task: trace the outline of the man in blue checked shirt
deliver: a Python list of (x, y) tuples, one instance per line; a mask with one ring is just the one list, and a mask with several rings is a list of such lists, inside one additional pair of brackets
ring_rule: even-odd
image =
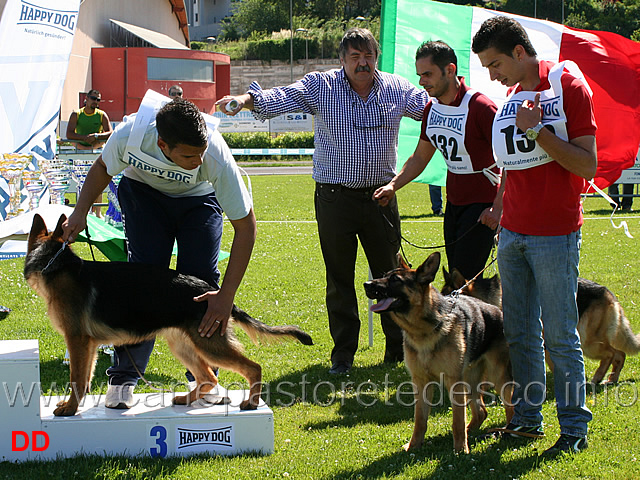
[[(315, 151), (313, 159), (313, 178), (316, 182), (315, 209), (321, 247), (326, 269), (326, 299), (330, 331), (335, 344), (331, 354), (331, 374), (347, 373), (351, 368), (358, 345), (360, 325), (355, 286), (355, 265), (359, 239), (368, 260), (373, 277), (378, 278), (397, 266), (396, 256), (400, 242), (400, 221), (395, 196), (386, 207), (379, 207), (372, 197), (375, 190), (390, 181), (395, 174), (399, 125), (403, 115), (420, 122), (428, 98), (427, 94), (402, 77), (377, 70), (377, 60), (380, 52), (379, 45), (369, 30), (354, 27), (346, 32), (339, 46), (339, 54), (342, 68), (324, 72), (311, 72), (291, 85), (264, 90), (255, 82), (251, 84), (248, 93), (235, 97), (227, 96), (217, 102), (223, 112), (233, 116), (243, 108), (250, 109), (257, 119), (265, 120), (285, 113), (304, 112), (315, 116)], [(380, 318), (386, 338), (384, 362), (397, 362), (403, 359), (401, 330), (386, 313)], [(234, 99), (238, 105), (228, 113), (225, 107)]]

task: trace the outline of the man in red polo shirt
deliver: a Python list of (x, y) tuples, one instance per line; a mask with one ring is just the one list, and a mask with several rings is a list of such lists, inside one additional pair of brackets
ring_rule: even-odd
[(504, 16), (495, 16), (485, 21), (473, 38), (472, 49), (493, 79), (510, 88), (509, 96), (496, 114), (493, 127), (493, 145), (496, 158), (503, 171), (504, 194), (500, 236), (497, 256), (502, 285), (505, 336), (509, 344), (514, 384), (513, 403), (515, 407), (514, 417), (502, 433), (512, 438), (542, 437), (542, 406), (546, 393), (545, 347), (554, 365), (554, 392), (561, 437), (544, 455), (551, 456), (564, 452), (577, 452), (587, 448), (587, 427), (592, 415), (585, 403), (586, 392), (584, 364), (577, 327), (579, 317), (576, 299), (582, 218), (581, 195), (586, 180), (595, 176), (597, 164), (595, 132), (596, 126), (590, 90), (577, 65), (570, 61), (555, 64), (540, 60), (524, 28), (514, 19)]
[(467, 278), (472, 278), (483, 269), (492, 248), (496, 224), (489, 226), (479, 222), (479, 218), (493, 209), (502, 210), (497, 197), (499, 177), (492, 150), (491, 126), (496, 112), (496, 106), (487, 96), (469, 88), (462, 77), (457, 76), (457, 56), (450, 46), (441, 41), (430, 41), (422, 44), (416, 52), (416, 71), (420, 79), (419, 83), (427, 92), (431, 98), (424, 111), (420, 139), (414, 153), (407, 161), (398, 175), (374, 193), (374, 197), (383, 206), (387, 204), (396, 191), (417, 177), (431, 160), (437, 148), (442, 153), (448, 168), (446, 186), (447, 200), (444, 218), (444, 238), (449, 270), (456, 268)]

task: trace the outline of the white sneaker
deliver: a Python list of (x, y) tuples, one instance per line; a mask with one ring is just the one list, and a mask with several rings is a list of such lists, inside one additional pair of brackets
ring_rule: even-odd
[(108, 388), (105, 399), (105, 408), (122, 409), (128, 409), (135, 405), (135, 401), (133, 396), (134, 386), (132, 385), (109, 385)]

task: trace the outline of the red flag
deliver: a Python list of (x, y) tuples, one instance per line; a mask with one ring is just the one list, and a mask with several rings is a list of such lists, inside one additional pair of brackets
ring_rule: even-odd
[(561, 41), (559, 61), (572, 60), (578, 64), (592, 89), (595, 115), (598, 128), (596, 137), (598, 152), (598, 165), (595, 182), (600, 188), (604, 188), (617, 180), (624, 169), (633, 166), (640, 144), (640, 43), (613, 33), (582, 30), (564, 27)]

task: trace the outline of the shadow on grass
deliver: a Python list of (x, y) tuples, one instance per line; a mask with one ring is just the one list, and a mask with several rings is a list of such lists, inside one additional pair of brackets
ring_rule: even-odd
[[(469, 439), (470, 454), (454, 453), (452, 446), (452, 438), (450, 433), (428, 437), (420, 449), (407, 452), (401, 449), (396, 452), (385, 455), (360, 468), (349, 468), (324, 478), (388, 478), (392, 476), (405, 475), (412, 478), (417, 474), (412, 469), (420, 469), (420, 478), (431, 478), (459, 480), (463, 478), (517, 478), (540, 467), (541, 461), (536, 450), (523, 452), (519, 458), (505, 458), (505, 452), (517, 448), (532, 449), (525, 444), (517, 444), (494, 441), (490, 444), (476, 443), (471, 435)], [(423, 473), (426, 464), (431, 471), (430, 475)]]
[(401, 214), (400, 217), (401, 221), (404, 220), (428, 219), (437, 220), (441, 220), (444, 218), (440, 215), (436, 215), (432, 213), (422, 213), (420, 214), (414, 214), (416, 215), (408, 214)]
[[(79, 455), (69, 458), (52, 461), (30, 461), (19, 463), (0, 462), (4, 474), (9, 478), (78, 478), (93, 479), (168, 478), (181, 477), (179, 472), (185, 468), (185, 461), (196, 462), (208, 461), (218, 458), (234, 458), (208, 454), (203, 454), (187, 457), (171, 457), (160, 460), (150, 457), (103, 456), (97, 455)], [(244, 453), (244, 457), (261, 457), (262, 455), (251, 453)], [(50, 469), (55, 466), (55, 473)]]
[[(326, 365), (320, 364), (271, 380), (264, 386), (262, 398), (272, 407), (285, 408), (300, 403), (306, 403), (321, 407), (336, 407), (339, 417), (324, 421), (315, 421), (304, 424), (305, 429), (310, 427), (314, 430), (333, 428), (337, 426), (349, 427), (361, 424), (387, 425), (402, 422), (412, 422), (414, 414), (414, 394), (410, 376), (403, 363), (395, 364), (384, 363), (379, 365), (352, 368), (349, 374), (337, 375), (328, 374)], [(441, 389), (436, 389), (432, 402), (431, 416), (436, 417), (444, 415), (450, 417), (450, 404), (447, 394)], [(494, 415), (494, 412), (503, 412), (502, 408), (491, 408), (489, 415)], [(504, 421), (504, 413), (495, 420), (501, 425)], [(412, 433), (407, 430), (407, 441)]]
[[(600, 209), (591, 209), (587, 211), (583, 212), (585, 216), (592, 215), (597, 215), (610, 216), (612, 212), (612, 208), (604, 208)], [(623, 212), (619, 209), (618, 209), (615, 216), (617, 216), (621, 214), (632, 214), (635, 212), (629, 212), (627, 211)]]

